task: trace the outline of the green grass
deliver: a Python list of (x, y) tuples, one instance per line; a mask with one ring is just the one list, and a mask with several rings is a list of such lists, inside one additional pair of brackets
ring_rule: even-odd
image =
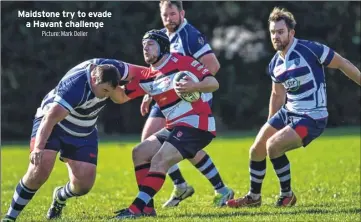
[[(165, 185), (155, 198), (158, 217), (153, 219), (147, 218), (138, 221), (266, 221), (360, 221), (360, 140), (359, 129), (328, 129), (324, 135), (312, 143), (305, 149), (300, 149), (290, 152), (288, 156), (291, 162), (292, 182), (293, 189), (299, 200), (294, 208), (278, 209), (273, 206), (279, 191), (279, 182), (268, 160), (268, 167), (263, 186), (263, 204), (260, 208), (250, 209), (239, 209), (215, 208), (211, 205), (214, 193), (211, 184), (187, 161), (182, 161), (181, 166), (183, 174), (189, 183), (193, 185), (196, 191), (195, 195), (182, 203), (175, 209), (161, 209), (161, 204), (166, 201), (172, 190), (171, 181), (167, 179)], [(85, 196), (69, 200), (63, 214), (63, 219), (55, 221), (107, 221), (115, 210), (127, 207), (131, 202), (137, 193), (137, 189), (131, 159), (131, 150), (135, 142), (118, 141), (100, 144), (97, 179), (93, 190)], [(235, 190), (237, 198), (248, 191), (249, 184), (248, 163), (248, 150), (253, 141), (254, 133), (238, 134), (223, 136), (216, 139), (206, 150), (211, 156), (219, 170), (223, 179), (227, 185)], [(1, 211), (3, 216), (9, 206), (16, 185), (27, 169), (28, 161), (28, 148), (24, 145), (5, 145), (1, 151), (1, 169), (2, 173), (1, 188)], [(19, 217), (17, 221), (45, 221), (45, 214), (51, 202), (51, 195), (54, 187), (66, 184), (68, 176), (65, 165), (58, 160), (52, 174), (47, 182), (38, 192)]]

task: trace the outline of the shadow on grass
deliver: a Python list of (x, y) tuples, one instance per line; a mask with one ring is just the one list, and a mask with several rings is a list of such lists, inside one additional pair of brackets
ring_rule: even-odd
[[(311, 214), (337, 214), (341, 213), (354, 214), (361, 214), (361, 209), (357, 208), (343, 209), (335, 210), (319, 208), (313, 209), (309, 209), (309, 207), (298, 207), (291, 209), (286, 209), (285, 211), (269, 212), (265, 211), (261, 212), (246, 212), (241, 209), (234, 209), (234, 212), (230, 212), (208, 213), (182, 214), (172, 216), (162, 215), (157, 216), (156, 218), (161, 219), (173, 218), (174, 216), (178, 218), (186, 218), (195, 217), (208, 219), (212, 219), (228, 217), (239, 216), (261, 216), (284, 215), (288, 215)], [(85, 219), (98, 219), (99, 221), (108, 220), (113, 221), (117, 221), (116, 219), (109, 217), (98, 216), (100, 217), (82, 218)], [(141, 217), (138, 219), (146, 219), (146, 217)]]
[(237, 208), (235, 212), (223, 213), (199, 213), (188, 215), (190, 214), (185, 214), (177, 215), (177, 217), (189, 217), (212, 218), (230, 217), (235, 216), (261, 216), (282, 215), (286, 215), (307, 214), (337, 214), (341, 213), (354, 214), (359, 214), (361, 213), (361, 209), (356, 208), (344, 209), (337, 210), (321, 209), (322, 208), (316, 209), (302, 209), (302, 207), (298, 207), (293, 210), (292, 210), (272, 212), (246, 212), (241, 210), (243, 209), (238, 209)]

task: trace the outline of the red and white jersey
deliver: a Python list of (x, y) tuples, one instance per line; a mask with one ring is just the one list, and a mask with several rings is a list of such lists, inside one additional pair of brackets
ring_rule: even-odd
[(201, 81), (208, 76), (212, 76), (208, 69), (207, 69), (196, 60), (191, 57), (177, 54), (170, 54), (162, 64), (157, 69), (151, 68), (146, 68), (139, 73), (131, 82), (126, 85), (126, 93), (128, 97), (132, 99), (147, 94), (151, 95), (159, 106), (166, 119), (166, 128), (171, 129), (176, 126), (186, 126), (201, 129), (216, 134), (215, 120), (208, 102), (201, 99), (192, 103), (186, 102), (178, 97), (173, 87), (173, 80), (176, 73), (180, 71), (188, 71), (193, 73)]

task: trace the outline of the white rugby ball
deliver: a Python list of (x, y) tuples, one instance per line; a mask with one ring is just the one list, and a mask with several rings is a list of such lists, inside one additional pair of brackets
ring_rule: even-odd
[[(176, 73), (173, 80), (173, 86), (175, 90), (176, 84), (177, 82), (181, 82), (184, 81), (183, 77), (187, 76), (192, 80), (195, 82), (199, 82), (199, 79), (192, 73), (188, 71), (181, 71), (177, 73)], [(175, 91), (179, 97), (183, 100), (191, 103), (199, 100), (201, 96), (201, 93), (199, 92), (193, 92), (185, 93), (181, 93), (176, 90)]]

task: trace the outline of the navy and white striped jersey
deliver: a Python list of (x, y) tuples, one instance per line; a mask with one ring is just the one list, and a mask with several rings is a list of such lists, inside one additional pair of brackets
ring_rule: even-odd
[(104, 64), (110, 64), (115, 66), (119, 71), (122, 80), (126, 79), (128, 75), (128, 64), (124, 63), (124, 62), (112, 59), (104, 59), (101, 58), (97, 59), (92, 59), (81, 63), (68, 71), (55, 88), (48, 93), (43, 99), (41, 105), (37, 110), (35, 118), (42, 118), (52, 104), (57, 103), (66, 108), (69, 112), (65, 119), (59, 122), (58, 125), (65, 131), (73, 136), (82, 137), (86, 136), (92, 133), (95, 128), (99, 112), (104, 108), (106, 104), (111, 99), (107, 98), (100, 99), (95, 96), (91, 89), (90, 76), (91, 72), (90, 70), (91, 64), (99, 65)]
[[(199, 60), (203, 56), (210, 53), (213, 53), (212, 49), (205, 36), (185, 19), (179, 27), (176, 32), (169, 34), (164, 27), (162, 30), (164, 32), (168, 35), (170, 42), (170, 52), (180, 54), (180, 55), (193, 57), (194, 59)], [(203, 101), (208, 101), (212, 99), (212, 93), (202, 93), (202, 97)]]
[(281, 83), (287, 89), (287, 100), (285, 106), (289, 111), (301, 114), (305, 114), (315, 119), (320, 119), (328, 116), (327, 107), (326, 85), (324, 67), (329, 64), (334, 56), (334, 51), (325, 45), (315, 42), (295, 38), (284, 59), (277, 52), (269, 64), (269, 74), (275, 83)]

